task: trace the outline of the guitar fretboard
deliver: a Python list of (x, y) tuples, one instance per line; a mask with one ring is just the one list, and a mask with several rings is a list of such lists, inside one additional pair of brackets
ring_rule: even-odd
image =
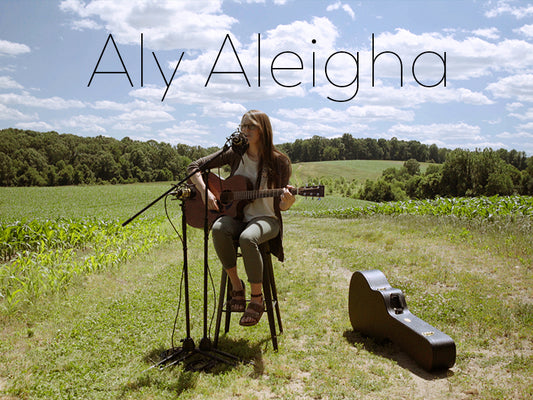
[[(284, 189), (262, 189), (260, 190), (234, 191), (233, 196), (234, 200), (249, 200), (261, 198), (274, 197), (279, 196), (283, 193)], [(298, 195), (298, 189), (291, 189), (291, 194)]]

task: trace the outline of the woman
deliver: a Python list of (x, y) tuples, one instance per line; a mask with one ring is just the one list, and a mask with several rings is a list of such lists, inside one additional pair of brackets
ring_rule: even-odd
[[(278, 151), (273, 144), (273, 135), (270, 120), (266, 114), (257, 110), (250, 110), (243, 115), (240, 127), (248, 142), (248, 148), (242, 156), (230, 149), (222, 154), (216, 153), (191, 163), (188, 168), (189, 173), (208, 162), (211, 169), (226, 165), (231, 167), (231, 175), (242, 175), (249, 179), (256, 189), (285, 188), (280, 197), (256, 199), (244, 207), (244, 217), (240, 220), (224, 215), (216, 220), (212, 227), (213, 243), (218, 256), (230, 279), (232, 287), (230, 307), (232, 311), (244, 313), (240, 321), (240, 325), (249, 326), (258, 324), (264, 310), (262, 291), (263, 263), (258, 246), (269, 240), (271, 253), (283, 262), (282, 234), (283, 230), (281, 212), (287, 210), (293, 205), (295, 198), (291, 193), (288, 184), (291, 173), (291, 163), (287, 156)], [(236, 253), (232, 242), (238, 239), (251, 291), (251, 302), (246, 306), (244, 282), (239, 278), (236, 263)], [(205, 202), (205, 184), (199, 171), (190, 178)], [(208, 189), (207, 198), (208, 209), (218, 211), (217, 198)]]

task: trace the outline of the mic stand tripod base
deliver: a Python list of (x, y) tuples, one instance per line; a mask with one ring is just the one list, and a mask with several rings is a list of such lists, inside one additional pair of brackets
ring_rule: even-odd
[(201, 339), (199, 347), (195, 347), (193, 340), (189, 338), (183, 340), (183, 346), (167, 350), (162, 355), (162, 359), (152, 367), (157, 367), (161, 370), (168, 367), (174, 366), (182, 362), (185, 369), (191, 371), (208, 371), (219, 363), (235, 366), (240, 362), (247, 363), (251, 363), (242, 360), (231, 354), (223, 352), (213, 347), (210, 338), (205, 338)]

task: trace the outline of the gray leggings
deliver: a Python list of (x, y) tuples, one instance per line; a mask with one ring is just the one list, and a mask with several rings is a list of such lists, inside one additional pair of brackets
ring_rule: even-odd
[(238, 239), (249, 283), (262, 283), (263, 273), (263, 262), (260, 251), (258, 246), (263, 243), (277, 236), (280, 228), (279, 221), (273, 217), (259, 217), (247, 222), (240, 221), (228, 216), (223, 216), (216, 220), (212, 227), (212, 234), (214, 246), (218, 256), (224, 268), (229, 269), (236, 266), (236, 252), (232, 242)]

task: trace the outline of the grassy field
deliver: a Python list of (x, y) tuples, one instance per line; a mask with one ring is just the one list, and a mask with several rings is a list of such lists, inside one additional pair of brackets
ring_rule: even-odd
[[(171, 188), (171, 183), (147, 183), (143, 184), (113, 186), (114, 190), (107, 190), (97, 186), (84, 186), (12, 188), (0, 187), (0, 222), (7, 222), (37, 218), (51, 218), (66, 217), (73, 218), (78, 216), (89, 217), (100, 217), (105, 218), (110, 216), (124, 220), (133, 215)], [(291, 182), (295, 185), (304, 185), (311, 177), (330, 177), (343, 176), (349, 179), (355, 178), (362, 182), (368, 179), (376, 179), (384, 169), (392, 167), (400, 168), (404, 162), (396, 161), (350, 160), (346, 161), (316, 162), (294, 164)], [(159, 202), (142, 215), (151, 218), (164, 215), (163, 203)], [(420, 169), (424, 169), (426, 165), (422, 164)], [(178, 204), (172, 206), (177, 208)]]
[[(404, 161), (378, 160), (343, 160), (341, 161), (309, 162), (305, 163), (297, 163), (293, 165), (293, 180), (298, 184), (304, 184), (312, 178), (321, 177), (343, 177), (350, 180), (355, 178), (359, 183), (363, 183), (368, 179), (374, 180), (380, 177), (383, 170), (390, 168), (402, 168)], [(420, 163), (420, 168), (422, 172), (428, 167), (429, 163)]]
[[(144, 183), (138, 184), (107, 186), (72, 186), (50, 187), (0, 187), (0, 222), (10, 222), (18, 220), (29, 220), (37, 218), (46, 219), (55, 219), (60, 217), (77, 218), (75, 217), (117, 218), (121, 220), (125, 220), (142, 209), (171, 188), (171, 183)], [(143, 214), (143, 217), (153, 218), (164, 215), (163, 202), (158, 202)]]
[[(221, 337), (221, 349), (251, 361), (254, 365), (220, 366), (209, 372), (188, 372), (181, 367), (146, 370), (158, 360), (161, 352), (171, 346), (172, 329), (180, 300), (181, 244), (164, 219), (163, 201), (155, 205), (141, 218), (139, 227), (153, 219), (159, 221), (152, 229), (161, 233), (149, 251), (90, 274), (79, 275), (61, 290), (31, 300), (8, 313), (0, 313), (0, 399), (175, 399), (373, 399), (394, 398), (417, 399), (527, 399), (533, 396), (533, 272), (532, 221), (530, 215), (486, 219), (423, 215), (366, 215), (312, 218), (310, 212), (324, 215), (326, 210), (355, 207), (366, 204), (346, 199), (329, 197), (322, 200), (300, 199), (284, 219), (286, 262), (274, 264), (285, 332), (279, 338), (279, 352), (272, 351), (266, 316), (257, 327), (244, 328), (233, 322), (229, 335)], [(430, 374), (420, 368), (393, 343), (384, 343), (359, 335), (350, 325), (347, 304), (350, 277), (356, 270), (381, 269), (393, 287), (403, 290), (410, 311), (453, 338), (457, 347), (457, 363), (449, 370)], [(92, 218), (123, 221), (168, 189), (168, 184), (91, 187), (0, 189), (2, 222), (36, 218)], [(192, 336), (197, 343), (202, 335), (202, 290), (203, 280), (202, 231), (188, 229), (191, 296)], [(209, 261), (213, 281), (209, 291), (210, 316), (215, 296), (212, 286), (218, 289), (219, 265), (211, 247)], [(173, 340), (184, 338), (184, 312), (182, 303)], [(178, 202), (170, 202), (170, 215), (178, 223)]]

